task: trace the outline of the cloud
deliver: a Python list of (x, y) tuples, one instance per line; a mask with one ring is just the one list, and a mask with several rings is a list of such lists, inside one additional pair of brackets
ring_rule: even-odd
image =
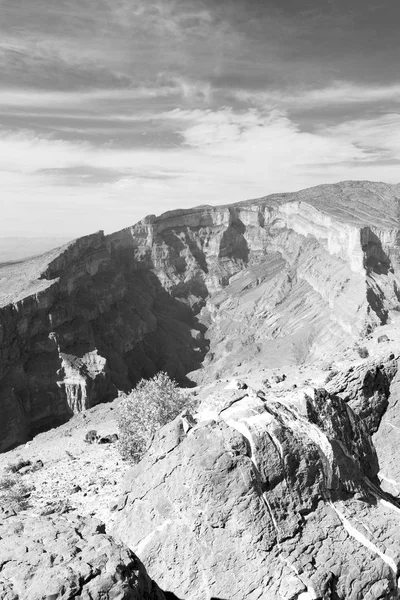
[(271, 167), (276, 172), (295, 173), (297, 169), (312, 165), (334, 165), (358, 163), (400, 158), (400, 114), (390, 114), (375, 118), (350, 120), (331, 127), (322, 127), (312, 132), (304, 131), (283, 111), (262, 112), (255, 109), (235, 111), (229, 107), (219, 110), (174, 110), (159, 114), (159, 122), (166, 122), (170, 131), (175, 131), (181, 138), (181, 144), (169, 150), (159, 147), (147, 148), (142, 145), (123, 148), (111, 144), (96, 145), (86, 142), (57, 139), (52, 135), (39, 135), (32, 131), (13, 132), (0, 129), (0, 162), (2, 169), (15, 172), (34, 173), (41, 170), (82, 168), (109, 169), (118, 172), (146, 173), (150, 178), (153, 172), (196, 173), (204, 177), (219, 170), (224, 178), (234, 165), (240, 165), (244, 173), (231, 173), (231, 179), (250, 180), (257, 174), (259, 181), (264, 169)]
[[(240, 111), (227, 108), (219, 110), (173, 110), (161, 115), (181, 136), (182, 144), (171, 149), (134, 147), (124, 149), (106, 144), (100, 146), (84, 142), (68, 141), (38, 135), (31, 131), (13, 132), (0, 130), (0, 182), (3, 196), (10, 204), (10, 209), (3, 214), (2, 231), (14, 230), (18, 214), (23, 222), (27, 214), (33, 215), (32, 224), (38, 234), (45, 233), (51, 218), (55, 219), (53, 227), (76, 234), (102, 228), (114, 230), (134, 222), (148, 213), (159, 213), (172, 207), (227, 203), (280, 191), (290, 191), (316, 184), (354, 178), (381, 179), (394, 182), (398, 180), (398, 165), (400, 161), (400, 116), (395, 114), (369, 119), (350, 120), (333, 127), (324, 127), (312, 132), (304, 131), (282, 111), (263, 112), (255, 109)], [(81, 215), (77, 223), (76, 210)]]
[(371, 160), (400, 160), (400, 113), (389, 113), (383, 115), (367, 119), (355, 119), (346, 121), (330, 127), (325, 128), (325, 134), (331, 137), (335, 137), (345, 141), (350, 141), (356, 146), (363, 149), (365, 156)]
[[(113, 115), (115, 118), (120, 117), (142, 118), (131, 114), (127, 114), (130, 102), (172, 97), (181, 98), (207, 103), (211, 101), (212, 91), (210, 83), (181, 76), (176, 76), (160, 73), (152, 84), (145, 85), (127, 86), (120, 88), (88, 88), (66, 91), (11, 87), (0, 88), (0, 107), (10, 112), (15, 112), (19, 110), (38, 111), (45, 109), (49, 112), (62, 109), (62, 114), (71, 109), (78, 110), (84, 110), (87, 117), (96, 117), (100, 113), (107, 119), (113, 118), (112, 112), (120, 110), (120, 114)], [(151, 115), (147, 111), (147, 119)], [(153, 114), (152, 118), (158, 115)]]
[(144, 99), (173, 95), (182, 89), (182, 85), (172, 85), (170, 86), (155, 86), (118, 89), (91, 89), (79, 91), (47, 91), (31, 89), (20, 89), (16, 88), (0, 89), (0, 106), (35, 108), (62, 108), (67, 111), (70, 107), (95, 108), (100, 106), (107, 107), (110, 102), (124, 102), (127, 100)]
[(379, 102), (400, 102), (400, 83), (395, 83), (388, 85), (363, 85), (342, 81), (337, 81), (325, 87), (302, 89), (300, 87), (277, 90), (270, 89), (254, 91), (249, 91), (238, 89), (232, 91), (232, 96), (241, 101), (249, 102), (259, 106), (265, 106), (269, 107), (276, 106), (299, 109), (321, 107), (337, 107), (341, 105), (358, 104), (371, 104)]

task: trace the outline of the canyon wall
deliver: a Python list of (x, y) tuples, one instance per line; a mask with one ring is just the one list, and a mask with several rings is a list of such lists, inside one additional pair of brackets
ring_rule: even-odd
[(389, 319), (399, 307), (399, 236), (397, 187), (366, 182), (349, 182), (220, 207), (203, 207), (166, 213), (160, 217), (150, 216), (134, 226), (106, 237), (101, 231), (29, 261), (0, 265), (0, 451), (14, 446), (39, 431), (68, 419), (72, 413), (116, 397), (119, 390), (128, 391), (140, 379), (163, 369), (183, 384), (203, 381), (224, 372), (230, 374), (242, 360), (254, 366), (296, 364), (346, 348)]

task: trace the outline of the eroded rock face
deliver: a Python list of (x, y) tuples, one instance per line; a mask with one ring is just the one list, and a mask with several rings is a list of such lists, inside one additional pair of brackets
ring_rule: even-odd
[(73, 598), (84, 600), (102, 600), (106, 598), (124, 600), (165, 600), (164, 595), (148, 576), (141, 562), (128, 548), (117, 544), (104, 532), (104, 526), (95, 520), (85, 520), (76, 516), (66, 515), (54, 517), (29, 517), (21, 515), (9, 518), (0, 523), (0, 597), (4, 600), (51, 600)]
[(391, 393), (391, 384), (398, 370), (398, 357), (391, 355), (377, 364), (372, 360), (350, 367), (346, 370), (338, 373), (327, 385), (327, 389), (332, 393), (338, 395), (346, 401), (355, 413), (365, 424), (371, 435), (377, 431), (382, 417), (389, 406), (389, 397)]
[(140, 378), (164, 369), (179, 382), (204, 381), (221, 373), (229, 374), (240, 361), (269, 365), (298, 364), (332, 350), (340, 351), (378, 325), (387, 322), (399, 301), (399, 231), (397, 213), (398, 187), (367, 182), (347, 182), (221, 207), (206, 207), (151, 216), (132, 227), (106, 237), (101, 232), (79, 239), (56, 251), (16, 265), (0, 267), (0, 415), (0, 451), (26, 440), (30, 435), (68, 419), (72, 413), (116, 397), (118, 390), (129, 391)]
[[(120, 390), (128, 391), (143, 376), (149, 376), (162, 369), (169, 371), (177, 380), (183, 382), (188, 371), (199, 367), (206, 349), (200, 329), (189, 309), (169, 296), (151, 271), (137, 266), (134, 258), (128, 261), (122, 251), (111, 252), (103, 235), (99, 234), (73, 243), (60, 251), (59, 255), (41, 267), (40, 291), (21, 299), (16, 291), (15, 302), (5, 305), (0, 312), (0, 451), (27, 440), (32, 434), (66, 421), (72, 414), (101, 402), (114, 399)], [(29, 263), (26, 269), (34, 268)]]
[(381, 481), (382, 488), (397, 497), (400, 497), (400, 463), (399, 459), (400, 437), (400, 373), (397, 372), (391, 384), (387, 409), (381, 421), (378, 429), (373, 437), (373, 441), (379, 458), (380, 470), (379, 477)]
[(379, 488), (377, 455), (365, 426), (343, 400), (322, 390), (310, 390), (262, 396), (249, 390), (230, 392), (206, 403), (207, 415), (214, 407), (214, 418), (199, 422), (184, 435), (179, 418), (159, 432), (145, 458), (129, 472), (125, 492), (121, 499), (114, 534), (138, 553), (152, 577), (179, 597), (202, 600), (213, 598), (240, 598), (282, 600), (314, 599), (359, 600), (399, 597), (397, 583), (400, 560), (399, 505)]

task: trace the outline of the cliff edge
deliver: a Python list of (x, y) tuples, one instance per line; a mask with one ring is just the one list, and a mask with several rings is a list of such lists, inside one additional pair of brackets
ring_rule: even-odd
[(150, 216), (133, 226), (106, 237), (100, 232), (74, 241), (61, 248), (24, 262), (0, 265), (0, 451), (15, 446), (40, 431), (67, 420), (73, 414), (98, 403), (114, 399), (120, 390), (128, 391), (140, 378), (164, 369), (182, 384), (192, 385), (235, 372), (243, 361), (255, 367), (302, 363), (343, 351), (398, 316), (400, 264), (399, 186), (368, 182), (344, 182), (224, 206), (172, 211), (158, 217)]

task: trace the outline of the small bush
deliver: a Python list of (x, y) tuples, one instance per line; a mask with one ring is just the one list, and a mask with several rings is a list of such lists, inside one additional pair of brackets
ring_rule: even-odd
[(195, 400), (187, 395), (181, 393), (177, 384), (164, 372), (160, 372), (151, 379), (147, 380), (142, 379), (131, 393), (123, 398), (118, 408), (117, 419), (119, 430), (119, 451), (124, 459), (134, 462), (138, 462), (150, 444), (154, 435), (158, 429), (173, 419), (185, 408), (193, 408)]
[(28, 500), (32, 489), (24, 483), (19, 475), (5, 475), (0, 481), (0, 505), (6, 510), (13, 510), (17, 513), (24, 509), (28, 508), (29, 504)]
[(367, 348), (365, 346), (359, 347), (361, 346), (357, 347), (357, 352), (361, 359), (362, 358), (366, 358), (369, 356), (369, 352)]
[(19, 471), (22, 468), (26, 466), (30, 466), (31, 465), (31, 461), (22, 459), (23, 458), (18, 457), (17, 458), (16, 462), (6, 465), (5, 470), (10, 473), (15, 473)]
[(97, 442), (100, 436), (98, 434), (96, 430), (90, 430), (86, 433), (84, 441), (91, 444)]

